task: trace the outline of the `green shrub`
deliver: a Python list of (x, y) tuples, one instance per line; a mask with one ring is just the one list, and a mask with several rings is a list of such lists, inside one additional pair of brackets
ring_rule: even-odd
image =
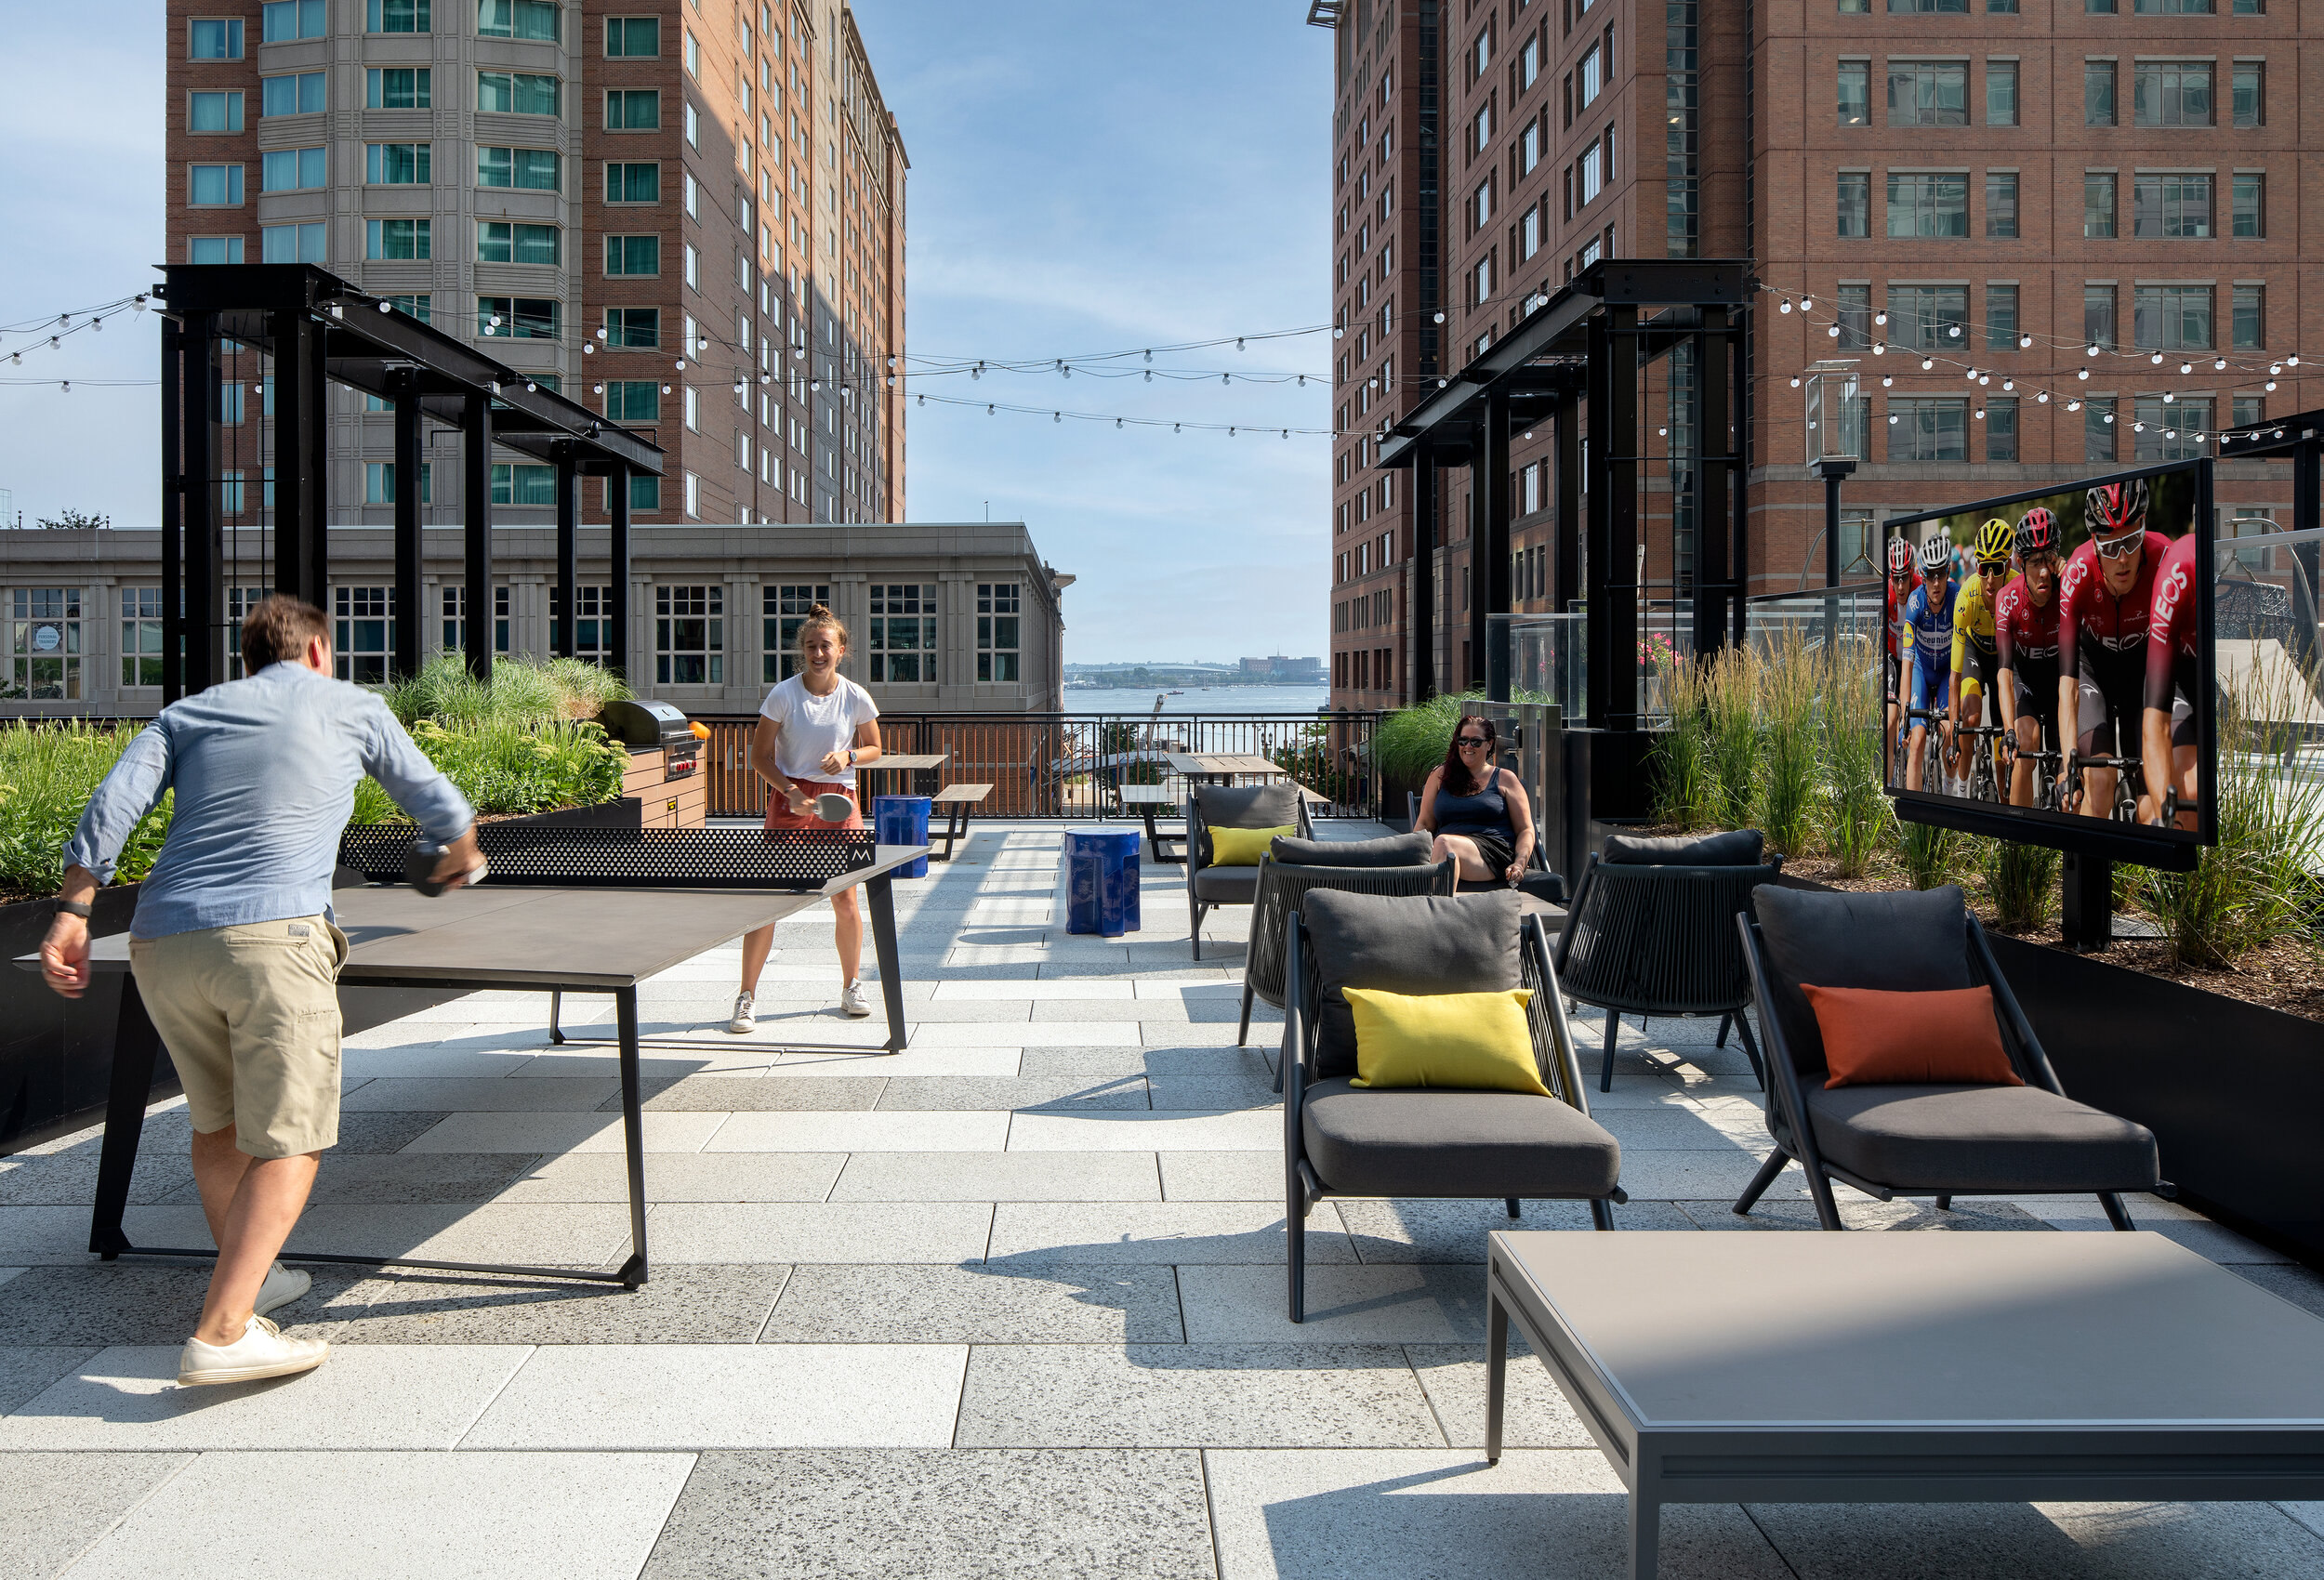
[[(1431, 770), (1441, 765), (1460, 715), (1484, 705), (1483, 692), (1472, 691), (1438, 697), (1390, 714), (1379, 721), (1373, 736), (1373, 758), (1384, 781), (1419, 789)], [(1402, 808), (1395, 808), (1393, 815), (1402, 816)]]
[(1952, 881), (1954, 871), (1960, 863), (1961, 836), (1957, 831), (1921, 823), (1900, 822), (1898, 834), (1899, 852), (1908, 880), (1916, 889), (1930, 889)]
[(1788, 628), (1776, 652), (1752, 667), (1757, 716), (1761, 725), (1759, 802), (1761, 825), (1776, 849), (1795, 859), (1805, 851), (1818, 789), (1817, 671), (1795, 628)]
[(381, 687), (381, 693), (397, 718), (408, 727), (429, 719), (450, 728), (502, 722), (535, 724), (595, 718), (607, 702), (629, 698), (633, 693), (618, 674), (573, 658), (496, 657), (489, 686), (473, 679), (458, 652), (444, 652), (429, 662), (416, 676)]
[(2000, 929), (2021, 933), (2037, 929), (2046, 922), (2056, 900), (2061, 857), (2056, 849), (2003, 839), (1979, 840), (1978, 864)]
[(1821, 809), (1823, 841), (1842, 878), (1861, 875), (1881, 842), (1892, 816), (1882, 783), (1880, 735), (1883, 704), (1877, 686), (1878, 673), (1872, 641), (1855, 637), (1828, 649), (1820, 678), (1820, 742), (1824, 791)]
[(1657, 733), (1649, 756), (1657, 821), (1690, 830), (1714, 821), (1716, 797), (1711, 776), (1710, 743), (1704, 709), (1701, 672), (1691, 661), (1656, 653), (1670, 719), (1668, 728)]
[[(594, 723), (557, 720), (533, 726), (506, 720), (451, 730), (425, 718), (411, 731), (415, 742), (430, 761), (461, 789), (481, 814), (524, 814), (565, 807), (592, 805), (618, 798), (628, 754)], [(376, 783), (367, 779), (358, 788), (352, 823), (408, 822)]]
[(1702, 693), (1712, 796), (1711, 822), (1730, 829), (1749, 825), (1755, 810), (1760, 733), (1756, 713), (1755, 655), (1747, 649), (1729, 649), (1716, 655), (1704, 669)]
[[(87, 800), (138, 731), (138, 727), (97, 727), (76, 721), (56, 724), (17, 723), (0, 727), (0, 889), (24, 895), (54, 894), (63, 876), (62, 849), (76, 826)], [(160, 805), (139, 823), (117, 860), (117, 883), (141, 881), (160, 852), (171, 813), (171, 797), (165, 794)]]

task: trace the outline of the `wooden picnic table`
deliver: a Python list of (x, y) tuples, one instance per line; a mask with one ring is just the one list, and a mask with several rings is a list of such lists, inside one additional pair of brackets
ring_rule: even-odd
[[(891, 774), (916, 774), (944, 769), (952, 758), (949, 753), (927, 754), (883, 753), (878, 759), (857, 770), (858, 777)], [(879, 787), (867, 794), (909, 794), (916, 780), (906, 779), (897, 782), (907, 788), (900, 788), (885, 781), (874, 781)]]
[(1266, 757), (1253, 754), (1165, 754), (1173, 772), (1187, 779), (1225, 784), (1245, 777), (1271, 778), (1287, 776), (1287, 770)]

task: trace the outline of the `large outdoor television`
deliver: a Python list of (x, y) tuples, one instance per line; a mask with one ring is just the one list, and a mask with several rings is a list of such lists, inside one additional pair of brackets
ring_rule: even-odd
[(2212, 462), (2197, 459), (2085, 479), (2071, 485), (1975, 501), (1886, 522), (1881, 566), (1888, 573), (1883, 769), (1900, 818), (2180, 871), (2216, 836)]

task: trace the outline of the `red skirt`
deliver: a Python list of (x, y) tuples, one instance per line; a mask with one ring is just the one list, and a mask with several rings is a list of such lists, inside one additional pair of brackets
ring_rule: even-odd
[[(804, 815), (791, 812), (786, 799), (770, 784), (764, 827), (770, 830), (816, 829), (821, 830), (865, 828), (853, 788), (844, 783), (799, 779), (792, 782), (812, 805)], [(840, 794), (849, 797), (852, 811), (846, 821), (837, 823), (825, 823), (815, 815), (812, 803), (821, 794)]]

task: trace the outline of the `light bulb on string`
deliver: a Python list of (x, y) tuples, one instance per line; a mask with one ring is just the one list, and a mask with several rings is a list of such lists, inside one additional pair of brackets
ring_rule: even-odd
[(2021, 349), (2030, 349), (2033, 344), (2033, 337), (2029, 335), (2020, 335), (2018, 343)]
[(2271, 379), (2265, 382), (2264, 388), (2269, 392), (2273, 392), (2277, 387), (2276, 381)]
[(1884, 375), (1882, 380), (1882, 388), (1893, 388), (1894, 380), (1893, 376)]
[(2086, 367), (2077, 370), (2077, 381), (2088, 381), (2091, 374)]
[[(1341, 326), (1335, 326), (1333, 330), (1333, 336), (1335, 340), (1340, 339), (1344, 337), (1344, 328)], [(1441, 314), (1439, 320), (1441, 323)]]
[(2291, 354), (2285, 360), (2285, 365), (2297, 367), (2300, 362), (2298, 354)]
[(1922, 371), (1930, 371), (1934, 366), (1934, 359), (1924, 357), (1921, 361), (1921, 367)]
[(2048, 403), (2050, 400), (2049, 392), (2045, 390), (2037, 393), (2036, 399), (2038, 403)]
[(2158, 351), (2151, 354), (2149, 359), (2150, 364), (2159, 365), (2163, 360), (2161, 353)]
[(1981, 408), (1974, 409), (1974, 416), (1975, 420), (1984, 420), (1986, 414), (1985, 409)]
[(1885, 310), (1874, 313), (1873, 322), (1877, 325), (1884, 325), (1889, 318)]
[(1872, 354), (1876, 356), (1884, 356), (1887, 349), (1884, 341), (1875, 343), (1872, 348)]
[(1800, 304), (1802, 313), (1813, 309), (1814, 303), (1812, 297), (1803, 295)]
[(1840, 335), (1840, 328), (1836, 323), (1828, 327), (1826, 332), (1829, 337), (1837, 339)]
[(2183, 362), (2179, 369), (2181, 375), (2192, 374), (2193, 369), (2191, 362)]
[(1790, 380), (1790, 384), (1791, 388), (1796, 388), (1801, 387), (1802, 379), (1797, 375), (1793, 375)]
[(2086, 347), (2086, 357), (2096, 358), (2100, 353), (2100, 348), (2094, 344)]
[(2175, 396), (2174, 392), (2165, 391), (2161, 398), (2165, 404), (2175, 402)]
[(1778, 309), (1780, 313), (1788, 315), (1793, 311), (1792, 303), (1788, 296), (1781, 300)]
[(588, 355), (593, 354), (596, 348), (593, 343), (586, 342), (582, 348), (584, 355)]
[(672, 393), (671, 386), (666, 384), (662, 386), (661, 392), (666, 395)]
[(2067, 403), (2066, 409), (2069, 412), (2079, 411), (2081, 407), (2081, 402), (2078, 399)]
[(2225, 358), (2219, 358), (2214, 361), (2213, 366), (2215, 371), (2224, 370), (2228, 366)]

